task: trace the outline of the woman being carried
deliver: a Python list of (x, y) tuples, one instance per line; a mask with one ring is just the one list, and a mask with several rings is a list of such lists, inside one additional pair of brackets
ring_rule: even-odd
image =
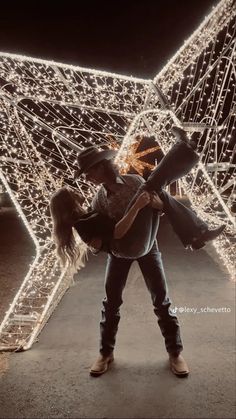
[[(50, 202), (50, 208), (53, 220), (53, 228), (58, 254), (64, 261), (68, 259), (72, 261), (76, 258), (76, 247), (72, 227), (77, 231), (82, 240), (91, 247), (113, 253), (117, 257), (136, 259), (143, 256), (149, 252), (156, 238), (159, 222), (159, 211), (165, 211), (175, 231), (184, 245), (193, 244), (194, 249), (204, 246), (205, 241), (215, 239), (223, 230), (224, 226), (210, 232), (206, 223), (199, 218), (193, 211), (176, 201), (176, 209), (169, 205), (169, 195), (162, 189), (167, 185), (185, 175), (190, 171), (199, 160), (198, 156), (190, 146), (183, 130), (175, 127), (174, 132), (179, 140), (164, 157), (160, 163), (137, 193), (127, 209), (125, 215), (118, 223), (106, 215), (92, 211), (86, 214), (82, 207), (83, 199), (81, 195), (66, 187), (62, 188), (53, 195)], [(204, 232), (208, 233), (204, 240)]]

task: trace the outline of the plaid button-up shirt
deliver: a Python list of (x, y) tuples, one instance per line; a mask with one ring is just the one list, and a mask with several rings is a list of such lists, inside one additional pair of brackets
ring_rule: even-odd
[(129, 175), (118, 176), (116, 182), (115, 191), (111, 191), (107, 189), (102, 185), (93, 199), (91, 205), (92, 209), (100, 213), (105, 214), (114, 219), (118, 221), (122, 218), (129, 203), (139, 188), (145, 181), (142, 177), (138, 175), (133, 175), (131, 174)]

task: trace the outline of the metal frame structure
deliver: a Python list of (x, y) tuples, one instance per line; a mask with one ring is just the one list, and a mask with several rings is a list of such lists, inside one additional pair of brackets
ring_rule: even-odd
[[(235, 215), (232, 209), (235, 199), (235, 120), (236, 114), (235, 25), (236, 8), (234, 0), (222, 0), (157, 76), (152, 80), (131, 77), (0, 52), (0, 142), (1, 146), (0, 167), (0, 179), (11, 198), (32, 239), (35, 249), (34, 260), (0, 327), (0, 350), (25, 350), (30, 348), (71, 282), (74, 273), (67, 267), (62, 270), (56, 259), (51, 238), (51, 222), (48, 205), (51, 194), (62, 185), (67, 184), (83, 193), (88, 204), (95, 191), (94, 187), (81, 181), (73, 182), (77, 152), (92, 144), (101, 149), (105, 146), (118, 148), (117, 162), (124, 171), (130, 149), (138, 133), (154, 134), (165, 153), (174, 141), (169, 131), (173, 122), (188, 129), (200, 131), (198, 147), (202, 162), (181, 183), (197, 212), (213, 226), (225, 222), (227, 227), (224, 237), (216, 241), (216, 247), (232, 278), (234, 269), (234, 258), (233, 237), (235, 225)], [(111, 141), (111, 137), (116, 139), (116, 143)]]

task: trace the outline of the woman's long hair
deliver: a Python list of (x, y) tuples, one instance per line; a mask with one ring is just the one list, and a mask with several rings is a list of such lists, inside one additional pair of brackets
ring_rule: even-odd
[(83, 256), (87, 248), (86, 244), (82, 250), (77, 244), (74, 233), (73, 227), (73, 223), (76, 213), (78, 217), (84, 212), (72, 195), (67, 187), (63, 187), (58, 190), (51, 198), (50, 203), (50, 210), (52, 218), (53, 224), (53, 238), (55, 242), (57, 255), (61, 261), (64, 266), (68, 260), (70, 265), (74, 265), (75, 266), (79, 259), (81, 266), (84, 266)]

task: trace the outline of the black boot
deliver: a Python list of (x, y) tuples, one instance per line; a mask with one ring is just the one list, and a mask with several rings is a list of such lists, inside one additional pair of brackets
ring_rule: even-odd
[(206, 242), (211, 241), (217, 238), (224, 230), (226, 226), (225, 224), (221, 225), (221, 226), (211, 230), (208, 229), (203, 232), (200, 236), (193, 240), (191, 246), (193, 250), (197, 250), (205, 246)]
[(191, 140), (188, 139), (187, 135), (185, 130), (181, 128), (176, 126), (172, 126), (172, 133), (174, 134), (177, 139), (177, 141), (181, 142), (181, 141), (185, 143), (194, 150), (196, 150), (197, 146), (197, 145), (196, 141), (195, 141), (192, 136)]

